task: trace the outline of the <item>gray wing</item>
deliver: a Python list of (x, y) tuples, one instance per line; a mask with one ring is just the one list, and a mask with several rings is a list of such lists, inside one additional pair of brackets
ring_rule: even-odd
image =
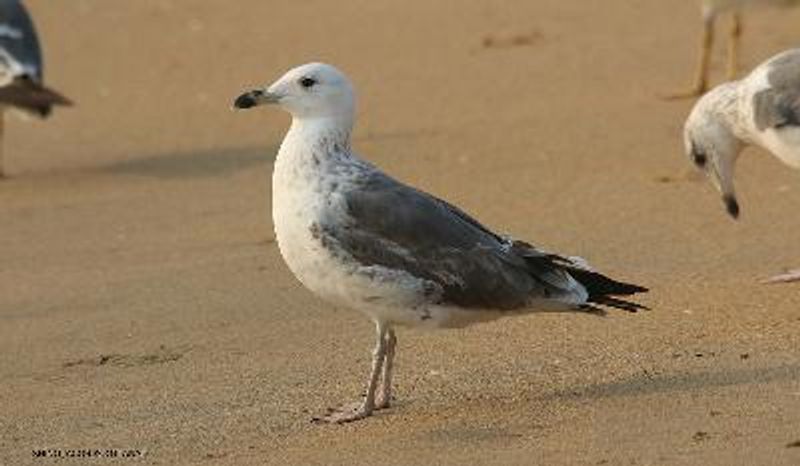
[(43, 67), (41, 51), (37, 34), (31, 18), (25, 6), (18, 0), (0, 0), (0, 47), (5, 53), (5, 60), (12, 60), (16, 63), (9, 66), (17, 65), (22, 70), (14, 76), (23, 74), (40, 83), (43, 79)]
[(433, 284), (438, 290), (439, 304), (451, 304), (466, 308), (510, 310), (524, 307), (537, 299), (550, 299), (576, 305), (585, 297), (585, 291), (556, 261), (556, 257), (538, 251), (529, 245), (501, 238), (456, 207), (425, 193), (404, 185), (380, 173), (373, 173), (356, 189), (344, 194), (349, 217), (344, 228), (330, 229), (324, 233), (363, 266), (377, 265), (397, 270), (404, 270)]
[(767, 79), (770, 87), (754, 94), (752, 103), (754, 108), (754, 121), (759, 131), (771, 128), (779, 129), (785, 127), (795, 127), (800, 126), (800, 49), (795, 49), (783, 53), (766, 63), (767, 71)]

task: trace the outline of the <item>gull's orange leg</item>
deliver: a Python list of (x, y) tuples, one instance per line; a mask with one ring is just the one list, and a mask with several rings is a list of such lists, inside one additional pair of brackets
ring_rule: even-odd
[(700, 96), (708, 89), (708, 77), (710, 66), (711, 54), (713, 46), (714, 36), (714, 25), (715, 15), (709, 15), (703, 19), (703, 26), (700, 47), (700, 52), (694, 81), (690, 89), (672, 94), (667, 95), (663, 98), (670, 100), (689, 98)]
[(740, 42), (743, 27), (742, 22), (741, 14), (737, 12), (732, 14), (732, 21), (729, 33), (728, 52), (727, 75), (727, 80), (734, 80), (738, 73)]

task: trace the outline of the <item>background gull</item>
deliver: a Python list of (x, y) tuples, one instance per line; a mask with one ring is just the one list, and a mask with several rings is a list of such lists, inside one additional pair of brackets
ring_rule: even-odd
[[(706, 172), (710, 179), (720, 191), (728, 213), (734, 218), (738, 217), (740, 210), (733, 183), (734, 167), (739, 153), (747, 144), (755, 144), (767, 150), (789, 166), (800, 169), (800, 49), (791, 49), (771, 58), (759, 66), (748, 76), (740, 81), (725, 83), (715, 88), (699, 100), (691, 112), (684, 129), (684, 140), (687, 153), (696, 165)], [(770, 281), (791, 281), (800, 279), (800, 269), (774, 278)]]
[(20, 0), (0, 0), (0, 177), (5, 176), (3, 151), (4, 121), (5, 109), (9, 107), (19, 109), (42, 118), (49, 116), (53, 105), (71, 105), (70, 101), (60, 94), (44, 86), (43, 81), (43, 65), (39, 41), (31, 17)]
[(699, 46), (698, 61), (696, 68), (694, 81), (688, 90), (668, 96), (670, 98), (676, 98), (695, 97), (703, 94), (708, 88), (708, 80), (711, 57), (714, 41), (714, 27), (716, 19), (723, 13), (731, 13), (731, 22), (728, 32), (727, 63), (727, 79), (732, 80), (736, 78), (738, 71), (739, 46), (742, 29), (742, 21), (741, 10), (747, 7), (770, 6), (777, 6), (784, 7), (800, 5), (800, 0), (701, 0), (701, 9), (703, 21), (701, 38)]
[(642, 306), (616, 297), (646, 291), (644, 287), (618, 282), (589, 269), (583, 261), (547, 253), (527, 243), (496, 234), (458, 208), (442, 200), (396, 181), (351, 151), (350, 138), (355, 112), (354, 92), (347, 78), (331, 65), (312, 63), (292, 69), (271, 86), (247, 92), (236, 99), (235, 108), (244, 109), (263, 104), (278, 104), (292, 115), (292, 123), (275, 160), (273, 176), (273, 220), (277, 241), (283, 258), (296, 277), (308, 288), (326, 300), (363, 311), (376, 323), (377, 337), (372, 367), (364, 401), (331, 412), (318, 420), (344, 423), (363, 418), (389, 405), (396, 340), (394, 325), (440, 328), (458, 327), (515, 314), (537, 311), (565, 311), (595, 309), (592, 305), (605, 305), (634, 312)]

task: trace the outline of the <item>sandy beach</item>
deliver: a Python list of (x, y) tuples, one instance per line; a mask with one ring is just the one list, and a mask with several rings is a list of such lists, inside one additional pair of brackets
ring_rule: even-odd
[[(7, 120), (5, 150), (10, 179), (0, 181), (0, 465), (80, 464), (219, 465), (800, 465), (800, 284), (762, 285), (759, 280), (800, 264), (800, 175), (759, 149), (746, 150), (737, 171), (742, 217), (731, 221), (714, 189), (693, 171), (683, 152), (681, 128), (693, 101), (663, 101), (657, 96), (689, 84), (700, 26), (696, 2), (641, 1), (311, 1), (27, 0), (44, 46), (47, 82), (77, 102), (46, 121)], [(309, 419), (329, 407), (357, 399), (367, 375), (374, 328), (363, 314), (324, 303), (303, 288), (285, 267), (273, 238), (270, 192), (272, 161), (290, 119), (276, 108), (234, 113), (230, 103), (244, 89), (273, 81), (293, 65), (318, 60), (335, 64), (353, 79), (359, 94), (359, 118), (353, 140), (355, 150), (396, 177), (457, 204), (489, 226), (555, 251), (584, 257), (602, 271), (652, 288), (640, 301), (652, 310), (636, 314), (536, 314), (450, 331), (399, 330), (395, 407), (364, 421), (341, 426), (315, 425)], [(800, 10), (762, 10), (746, 15), (742, 66), (747, 69), (800, 41)], [(34, 452), (49, 449), (59, 455), (75, 449), (116, 450), (132, 458), (36, 458)], [(715, 83), (724, 75), (723, 52), (712, 63)]]

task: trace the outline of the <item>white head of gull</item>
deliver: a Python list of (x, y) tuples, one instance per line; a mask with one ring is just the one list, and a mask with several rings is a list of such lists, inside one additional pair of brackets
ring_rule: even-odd
[[(697, 167), (704, 171), (721, 194), (728, 213), (736, 219), (741, 212), (734, 185), (734, 168), (739, 155), (746, 146), (755, 145), (765, 149), (786, 164), (800, 170), (800, 49), (792, 49), (774, 56), (757, 67), (747, 76), (741, 80), (724, 83), (711, 90), (698, 101), (692, 110), (684, 127), (684, 140), (686, 153)], [(777, 277), (773, 281), (792, 281), (800, 279), (800, 270)]]
[(589, 269), (584, 262), (540, 251), (529, 244), (494, 233), (457, 207), (390, 177), (352, 152), (350, 138), (355, 112), (354, 90), (346, 76), (331, 65), (312, 63), (293, 68), (271, 85), (244, 93), (235, 100), (234, 107), (242, 109), (268, 104), (279, 106), (292, 115), (292, 124), (280, 147), (273, 171), (273, 220), (278, 247), (289, 269), (307, 288), (325, 300), (362, 311), (375, 322), (377, 334), (371, 373), (363, 401), (334, 410), (316, 420), (339, 423), (361, 419), (389, 406), (397, 326), (441, 328), (454, 327), (536, 311), (566, 311), (595, 309), (598, 304), (633, 311), (643, 307), (616, 297), (647, 291), (641, 287), (615, 281)]

